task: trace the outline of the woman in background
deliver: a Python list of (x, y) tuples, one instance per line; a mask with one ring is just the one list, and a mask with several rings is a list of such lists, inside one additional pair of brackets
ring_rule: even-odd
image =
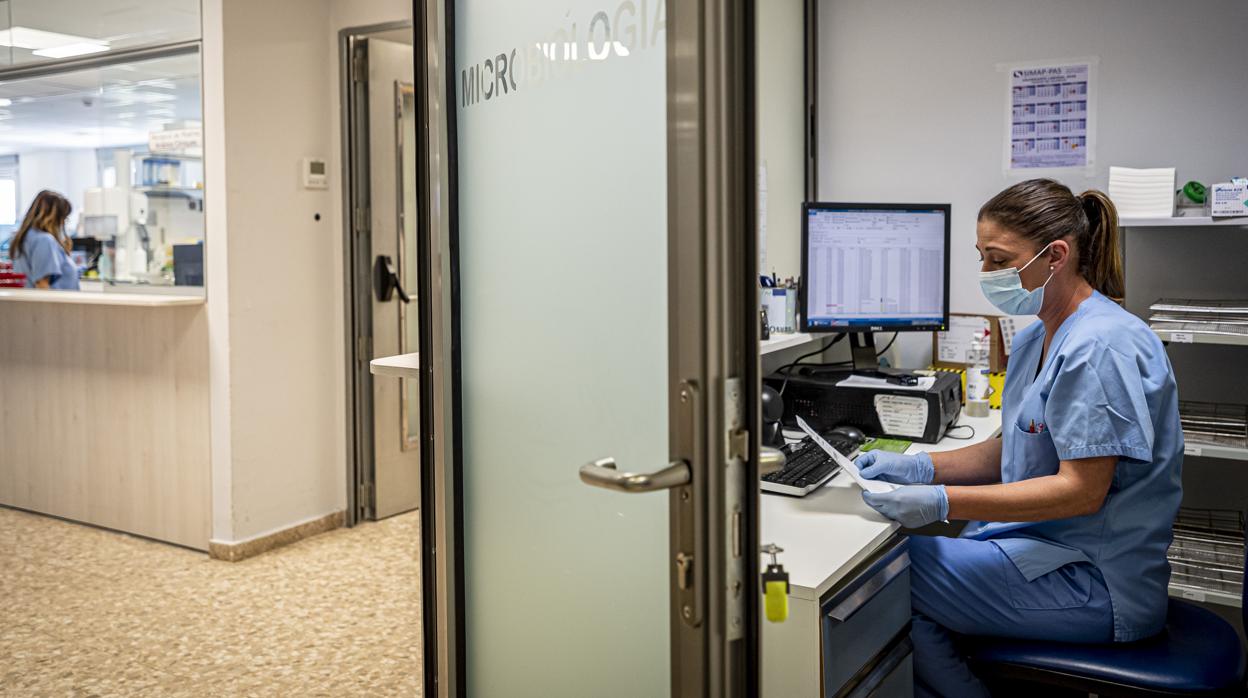
[(26, 288), (79, 290), (78, 269), (68, 254), (73, 242), (65, 232), (65, 223), (72, 209), (70, 202), (64, 196), (45, 189), (36, 196), (11, 243), (10, 253), (15, 271), (26, 276)]

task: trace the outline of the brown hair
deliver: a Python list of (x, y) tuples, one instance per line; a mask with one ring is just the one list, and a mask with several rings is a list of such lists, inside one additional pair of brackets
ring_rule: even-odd
[(999, 193), (981, 207), (976, 220), (993, 222), (1043, 247), (1070, 235), (1077, 251), (1078, 272), (1094, 289), (1121, 303), (1125, 295), (1125, 282), (1119, 240), (1118, 214), (1114, 205), (1107, 195), (1097, 190), (1088, 190), (1077, 196), (1067, 187), (1051, 179), (1033, 179), (1018, 183)]
[(64, 233), (64, 226), (73, 206), (63, 195), (44, 189), (36, 196), (11, 242), (10, 257), (15, 260), (23, 253), (23, 245), (27, 233), (33, 228), (52, 234), (61, 244)]

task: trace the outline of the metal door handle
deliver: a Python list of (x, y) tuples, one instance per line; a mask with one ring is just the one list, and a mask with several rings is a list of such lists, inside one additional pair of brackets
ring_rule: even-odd
[(783, 451), (773, 448), (764, 446), (760, 448), (759, 472), (760, 476), (769, 474), (783, 469), (786, 462), (786, 457)]
[(628, 472), (618, 472), (615, 460), (608, 457), (584, 465), (579, 469), (581, 481), (590, 485), (624, 493), (642, 493), (668, 489), (687, 484), (691, 481), (691, 474), (687, 463), (680, 461), (671, 462), (667, 467), (652, 473), (640, 474)]
[(396, 290), (401, 301), (405, 304), (410, 303), (410, 298), (403, 288), (398, 274), (389, 255), (378, 255), (375, 260), (373, 278), (375, 295), (379, 302), (389, 302)]

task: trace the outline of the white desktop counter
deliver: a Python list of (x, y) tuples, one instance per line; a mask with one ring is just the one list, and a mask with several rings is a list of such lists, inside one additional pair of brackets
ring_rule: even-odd
[(168, 294), (152, 292), (121, 292), (97, 290), (70, 291), (66, 290), (20, 289), (0, 288), (0, 301), (16, 302), (141, 307), (171, 307), (204, 305), (205, 301), (201, 289), (199, 294), (191, 295), (186, 293)]

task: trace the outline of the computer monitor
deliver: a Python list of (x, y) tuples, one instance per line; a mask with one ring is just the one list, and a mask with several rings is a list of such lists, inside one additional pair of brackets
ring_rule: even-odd
[(802, 309), (801, 330), (809, 333), (850, 332), (855, 369), (878, 369), (872, 333), (884, 331), (933, 331), (946, 329), (949, 311), (950, 204), (880, 204), (804, 202), (802, 214), (802, 281), (799, 301)]

